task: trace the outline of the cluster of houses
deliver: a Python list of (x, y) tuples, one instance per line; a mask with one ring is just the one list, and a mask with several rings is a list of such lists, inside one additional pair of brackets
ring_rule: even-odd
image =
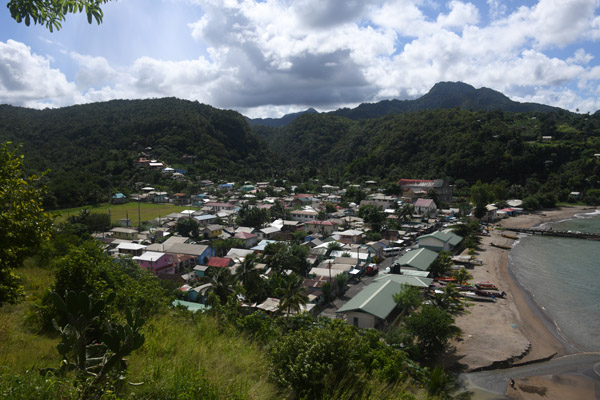
[[(401, 194), (392, 197), (366, 185), (367, 198), (359, 204), (350, 203), (345, 209), (340, 206), (346, 190), (324, 184), (322, 193), (313, 194), (299, 193), (268, 197), (259, 194), (270, 186), (265, 182), (237, 186), (231, 183), (216, 185), (209, 181), (202, 181), (203, 186), (208, 189), (215, 187), (219, 195), (205, 193), (185, 197), (185, 202), (172, 201), (176, 204), (186, 204), (191, 208), (150, 221), (152, 228), (141, 232), (128, 226), (114, 228), (101, 236), (107, 251), (116, 257), (131, 257), (142, 268), (149, 270), (159, 278), (177, 282), (185, 301), (181, 303), (194, 308), (206, 301), (206, 293), (210, 285), (201, 281), (210, 269), (228, 268), (232, 273), (251, 254), (261, 255), (269, 244), (297, 240), (297, 232), (304, 232), (302, 245), (308, 248), (307, 261), (311, 267), (303, 283), (310, 301), (302, 310), (310, 312), (323, 298), (322, 286), (341, 274), (347, 275), (349, 282), (360, 280), (367, 274), (376, 274), (382, 261), (392, 258), (393, 262), (372, 281), (338, 310), (338, 316), (361, 328), (379, 328), (393, 317), (396, 311), (393, 294), (399, 292), (405, 284), (427, 289), (433, 280), (429, 276), (429, 269), (441, 250), (458, 254), (462, 249), (462, 238), (445, 227), (450, 223), (455, 222), (460, 211), (455, 208), (439, 210), (434, 200), (425, 196), (433, 189), (441, 202), (452, 200), (452, 189), (442, 180), (401, 179), (398, 183), (402, 190)], [(399, 220), (398, 209), (410, 203), (413, 209), (411, 217), (393, 225), (399, 229), (387, 229), (380, 240), (366, 240), (370, 226), (357, 216), (360, 206), (373, 205), (386, 214), (388, 220)], [(276, 219), (259, 228), (237, 226), (235, 220), (243, 204), (261, 209), (270, 209), (278, 203), (289, 212), (289, 219)], [(175, 227), (180, 219), (194, 219), (200, 228), (202, 239), (196, 242), (190, 238), (175, 235)], [(217, 257), (213, 244), (214, 239), (237, 239), (238, 246)], [(269, 298), (264, 303), (251, 305), (266, 312), (277, 312), (279, 299)], [(145, 188), (145, 201), (151, 201), (164, 194), (151, 188)], [(255, 264), (264, 278), (268, 277), (270, 272), (266, 264)], [(282, 188), (271, 188), (270, 193), (286, 193)], [(323, 214), (332, 204), (335, 211)], [(489, 218), (497, 218), (497, 208), (494, 215)]]

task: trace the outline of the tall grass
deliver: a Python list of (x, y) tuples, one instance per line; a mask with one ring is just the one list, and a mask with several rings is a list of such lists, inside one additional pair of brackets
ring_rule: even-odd
[(262, 399), (271, 399), (289, 397), (268, 380), (268, 360), (264, 352), (256, 345), (235, 331), (227, 329), (223, 331), (214, 318), (204, 315), (195, 315), (192, 319), (189, 315), (172, 313), (158, 317), (148, 322), (145, 328), (146, 341), (143, 347), (130, 356), (129, 381), (143, 383), (131, 390), (139, 396), (153, 398), (164, 398), (159, 393), (180, 392), (182, 388), (211, 387), (202, 398), (216, 398), (231, 399), (239, 398)]
[(39, 334), (28, 316), (32, 313), (35, 300), (41, 297), (46, 288), (50, 287), (52, 280), (52, 272), (32, 265), (28, 265), (16, 271), (21, 277), (26, 297), (24, 302), (14, 305), (5, 305), (0, 308), (0, 368), (18, 373), (28, 370), (56, 366), (60, 360), (56, 347), (58, 340), (55, 335)]

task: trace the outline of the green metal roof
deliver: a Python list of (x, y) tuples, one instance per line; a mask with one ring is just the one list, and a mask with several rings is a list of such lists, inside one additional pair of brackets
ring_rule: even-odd
[(381, 319), (385, 319), (393, 311), (396, 306), (393, 296), (403, 290), (403, 284), (420, 287), (428, 287), (433, 280), (429, 278), (424, 278), (389, 274), (371, 283), (366, 287), (353, 298), (336, 311), (340, 313), (352, 311), (358, 311), (367, 313), (375, 316)]
[(394, 309), (396, 305), (392, 295), (401, 291), (401, 285), (391, 280), (384, 280), (386, 281), (373, 282), (365, 288), (349, 301), (337, 310), (337, 312), (361, 311), (375, 316), (381, 319), (385, 319)]
[(429, 234), (421, 236), (417, 239), (426, 238), (433, 238), (438, 240), (444, 243), (448, 242), (453, 247), (457, 245), (462, 241), (462, 237), (450, 231), (436, 231), (436, 232)]
[(395, 264), (399, 264), (401, 267), (404, 266), (410, 267), (424, 271), (428, 269), (431, 264), (437, 257), (439, 254), (431, 250), (424, 248), (416, 250), (412, 250), (408, 252), (395, 261)]
[[(434, 279), (425, 277), (419, 276), (399, 274), (385, 274), (376, 278), (375, 281), (380, 281), (391, 280), (400, 285), (406, 284), (407, 285), (424, 288), (428, 288)], [(419, 271), (413, 271), (416, 272), (421, 272)]]

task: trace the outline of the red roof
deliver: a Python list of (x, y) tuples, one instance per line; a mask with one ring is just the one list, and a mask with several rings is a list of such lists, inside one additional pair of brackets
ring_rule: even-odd
[(231, 258), (211, 257), (208, 262), (206, 266), (215, 267), (221, 267), (219, 268), (228, 267), (232, 261)]
[(397, 182), (398, 185), (403, 186), (428, 182), (434, 182), (433, 180), (417, 179), (402, 179)]

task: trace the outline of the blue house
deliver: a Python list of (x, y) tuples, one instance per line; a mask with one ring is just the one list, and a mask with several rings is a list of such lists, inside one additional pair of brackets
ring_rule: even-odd
[(115, 204), (122, 204), (126, 202), (127, 197), (122, 193), (118, 193), (112, 196), (112, 203)]

